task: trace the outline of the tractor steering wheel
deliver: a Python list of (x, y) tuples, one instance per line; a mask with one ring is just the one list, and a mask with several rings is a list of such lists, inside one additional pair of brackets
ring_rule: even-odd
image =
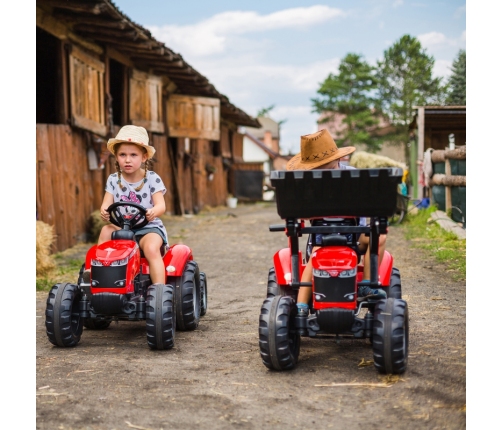
[(110, 222), (115, 225), (125, 230), (139, 229), (147, 225), (149, 221), (146, 217), (146, 209), (141, 205), (130, 202), (116, 202), (109, 206), (107, 210), (110, 214)]

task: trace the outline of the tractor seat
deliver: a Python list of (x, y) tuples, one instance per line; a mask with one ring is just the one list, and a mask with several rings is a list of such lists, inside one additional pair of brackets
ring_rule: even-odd
[[(134, 232), (129, 230), (118, 230), (113, 232), (112, 231), (111, 239), (114, 240), (136, 240)], [(167, 245), (162, 244), (160, 248), (160, 252), (162, 257), (165, 255), (168, 249)], [(140, 256), (145, 259), (145, 256), (143, 252), (140, 247)]]
[(117, 230), (113, 232), (112, 231), (111, 238), (113, 240), (135, 240), (135, 236), (133, 231), (120, 229), (122, 230)]

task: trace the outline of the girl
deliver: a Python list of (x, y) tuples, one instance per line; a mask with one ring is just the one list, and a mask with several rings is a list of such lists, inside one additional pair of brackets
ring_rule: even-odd
[[(116, 202), (127, 201), (139, 204), (146, 209), (146, 217), (149, 222), (146, 226), (138, 230), (133, 230), (138, 243), (149, 263), (150, 275), (152, 283), (165, 283), (165, 270), (160, 248), (168, 245), (167, 233), (162, 222), (158, 217), (165, 212), (165, 202), (163, 197), (166, 189), (159, 175), (152, 171), (148, 171), (149, 161), (155, 153), (155, 149), (148, 145), (149, 139), (146, 130), (142, 127), (127, 125), (121, 128), (115, 139), (109, 139), (107, 146), (109, 150), (116, 158), (115, 164), (117, 172), (110, 175), (107, 180), (103, 202), (100, 209), (101, 217), (104, 221), (110, 221), (110, 215), (106, 210), (111, 204)], [(111, 239), (112, 233), (120, 228), (112, 224), (107, 224), (102, 229), (98, 241), (98, 245)]]

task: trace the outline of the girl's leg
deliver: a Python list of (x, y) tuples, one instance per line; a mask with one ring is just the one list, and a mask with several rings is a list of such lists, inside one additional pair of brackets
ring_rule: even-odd
[(157, 283), (164, 284), (166, 279), (164, 263), (160, 251), (160, 249), (163, 244), (163, 240), (161, 236), (155, 233), (149, 233), (140, 238), (139, 245), (143, 252), (149, 264), (150, 276), (153, 284)]
[[(301, 286), (299, 290), (297, 301), (298, 304), (302, 303), (308, 305), (310, 301), (312, 293), (312, 287)], [(312, 265), (312, 261), (310, 258), (306, 265), (302, 274), (301, 282), (312, 282), (312, 271), (313, 273)], [(316, 251), (320, 247), (313, 247), (312, 253)]]
[(98, 239), (98, 245), (99, 245), (104, 242), (111, 240), (111, 236), (114, 231), (120, 230), (120, 228), (112, 224), (108, 224), (104, 226), (103, 226)]
[[(364, 260), (363, 276), (363, 280), (370, 280), (370, 256), (369, 237), (362, 234), (359, 239), (359, 244), (360, 242), (359, 248), (361, 251), (365, 251)], [(379, 240), (379, 249), (378, 254), (379, 252), (378, 264), (380, 265), (384, 255), (386, 243), (386, 235), (380, 235)]]

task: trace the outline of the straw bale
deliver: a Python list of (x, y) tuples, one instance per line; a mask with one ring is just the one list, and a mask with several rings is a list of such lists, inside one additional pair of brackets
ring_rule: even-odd
[(54, 227), (41, 221), (36, 221), (36, 276), (47, 276), (50, 272), (56, 268), (56, 264), (51, 254), (51, 248), (56, 237), (54, 233)]
[(397, 161), (385, 156), (373, 154), (363, 151), (357, 151), (350, 157), (350, 165), (356, 168), (376, 168), (395, 167), (399, 167), (405, 170), (407, 166), (403, 163)]
[(91, 213), (89, 223), (89, 227), (90, 237), (91, 241), (96, 242), (98, 240), (102, 227), (108, 223), (102, 220), (100, 214), (100, 210), (96, 210)]

